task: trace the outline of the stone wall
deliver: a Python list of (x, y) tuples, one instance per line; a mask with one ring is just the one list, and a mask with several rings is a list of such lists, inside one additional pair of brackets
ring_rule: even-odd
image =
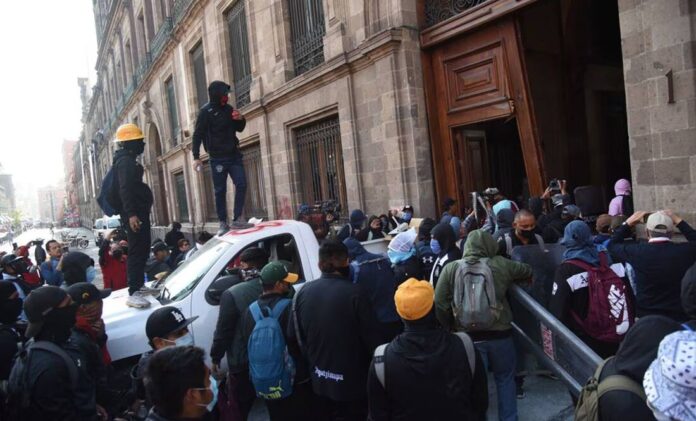
[[(696, 67), (696, 2), (687, 0), (619, 0), (621, 34), (622, 40), (633, 180), (636, 209), (652, 210), (664, 208), (674, 209), (691, 222), (696, 222)], [(673, 82), (673, 101), (670, 101), (669, 71)]]

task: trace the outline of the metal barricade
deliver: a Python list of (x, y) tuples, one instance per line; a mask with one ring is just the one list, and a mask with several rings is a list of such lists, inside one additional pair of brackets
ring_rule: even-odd
[(532, 285), (527, 289), (514, 285), (509, 290), (508, 298), (513, 312), (513, 328), (518, 339), (537, 360), (542, 365), (549, 369), (565, 383), (572, 394), (576, 397), (585, 383), (603, 360), (545, 308), (549, 300), (555, 268), (562, 262), (563, 247), (554, 243), (542, 248), (537, 245), (515, 247), (511, 257), (515, 260), (531, 264), (534, 272)]

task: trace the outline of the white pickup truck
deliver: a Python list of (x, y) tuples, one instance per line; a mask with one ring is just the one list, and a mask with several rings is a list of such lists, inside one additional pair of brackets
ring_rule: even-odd
[[(167, 277), (163, 283), (160, 297), (146, 296), (151, 303), (150, 307), (142, 309), (127, 306), (128, 290), (124, 289), (114, 292), (104, 301), (103, 316), (108, 336), (108, 348), (113, 361), (128, 360), (150, 350), (145, 331), (146, 320), (153, 311), (165, 305), (174, 305), (187, 317), (200, 316), (189, 328), (192, 332), (196, 345), (204, 349), (209, 353), (219, 312), (218, 306), (207, 292), (215, 282), (226, 274), (226, 269), (238, 266), (240, 253), (248, 247), (261, 247), (267, 251), (271, 260), (290, 261), (292, 271), (299, 275), (300, 281), (294, 288), (301, 288), (303, 281), (316, 279), (321, 275), (318, 266), (318, 243), (309, 225), (302, 222), (287, 220), (261, 222), (248, 228), (232, 230), (211, 240)], [(364, 244), (368, 250), (377, 253), (386, 252), (387, 240), (375, 240)]]

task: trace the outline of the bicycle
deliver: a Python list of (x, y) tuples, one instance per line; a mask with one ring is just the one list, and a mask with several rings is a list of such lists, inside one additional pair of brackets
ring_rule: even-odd
[(89, 245), (89, 240), (85, 237), (87, 236), (81, 236), (79, 237), (75, 234), (69, 234), (67, 237), (69, 247), (77, 247), (81, 249), (86, 249)]

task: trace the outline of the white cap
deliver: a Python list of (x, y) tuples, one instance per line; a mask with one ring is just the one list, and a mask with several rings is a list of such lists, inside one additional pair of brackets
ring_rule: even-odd
[(394, 238), (390, 241), (388, 248), (391, 250), (399, 252), (407, 252), (411, 249), (414, 244), (417, 237), (417, 232), (415, 228), (412, 228), (408, 230), (399, 234)]

